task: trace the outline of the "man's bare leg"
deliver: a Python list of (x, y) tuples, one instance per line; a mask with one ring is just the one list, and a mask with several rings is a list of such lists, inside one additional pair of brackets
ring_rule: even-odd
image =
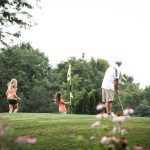
[(106, 102), (106, 104), (105, 105), (107, 114), (111, 114), (111, 103), (110, 102)]

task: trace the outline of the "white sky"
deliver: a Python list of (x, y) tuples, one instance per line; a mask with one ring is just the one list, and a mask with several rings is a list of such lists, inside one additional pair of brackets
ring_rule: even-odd
[(121, 69), (122, 73), (133, 76), (135, 83), (140, 83), (140, 87), (144, 88), (146, 85), (150, 85), (150, 72), (149, 67), (150, 61), (149, 57), (148, 50), (150, 50), (150, 0), (41, 0), (42, 10), (34, 10), (33, 12), (35, 19), (38, 23), (38, 25), (32, 29), (28, 30), (22, 34), (22, 39), (25, 41), (30, 41), (36, 49), (37, 47), (46, 54), (44, 55), (49, 56), (50, 64), (55, 65), (61, 61), (66, 60), (70, 57), (74, 55), (77, 59), (81, 57), (83, 52), (85, 52), (85, 59), (90, 59), (88, 58), (94, 57), (95, 59), (100, 58), (108, 60), (109, 62), (117, 58), (122, 59), (123, 63)]

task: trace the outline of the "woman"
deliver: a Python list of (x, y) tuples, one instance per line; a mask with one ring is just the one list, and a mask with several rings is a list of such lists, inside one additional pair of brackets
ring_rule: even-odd
[(58, 92), (55, 97), (55, 101), (54, 99), (55, 104), (58, 104), (59, 106), (59, 112), (62, 114), (66, 114), (66, 106), (64, 105), (71, 104), (70, 102), (64, 102), (64, 100), (62, 98), (62, 93), (60, 92)]
[(18, 104), (18, 100), (19, 100), (21, 99), (17, 96), (16, 92), (17, 94), (17, 80), (16, 79), (12, 79), (8, 85), (8, 90), (7, 88), (6, 94), (9, 105), (9, 113), (13, 113), (12, 112), (16, 113), (18, 110), (19, 109)]

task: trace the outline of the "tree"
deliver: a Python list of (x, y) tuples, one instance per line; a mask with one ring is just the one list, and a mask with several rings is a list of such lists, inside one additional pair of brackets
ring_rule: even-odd
[[(22, 105), (21, 107), (22, 111), (29, 112), (34, 112), (39, 110), (41, 112), (46, 112), (48, 111), (46, 107), (51, 103), (52, 106), (52, 97), (53, 93), (51, 92), (53, 87), (52, 85), (51, 87), (51, 78), (50, 76), (51, 68), (49, 65), (49, 61), (47, 57), (45, 57), (44, 53), (40, 52), (36, 48), (36, 50), (31, 47), (30, 44), (23, 44), (21, 45), (14, 46), (11, 48), (6, 48), (5, 50), (0, 53), (0, 79), (1, 85), (0, 89), (1, 105), (0, 111), (7, 111), (7, 104), (5, 92), (7, 87), (7, 83), (13, 78), (16, 78), (18, 81), (18, 94), (23, 100)], [(43, 104), (45, 108), (39, 109), (41, 108), (41, 104)]]
[[(83, 104), (83, 100), (85, 100), (85, 96), (84, 95), (85, 91), (89, 93), (90, 93), (93, 91), (94, 96), (91, 97), (91, 102), (93, 97), (94, 98), (93, 101), (94, 102), (96, 98), (96, 105), (100, 100), (101, 96), (100, 93), (100, 89), (102, 81), (104, 75), (104, 71), (107, 69), (108, 65), (107, 61), (99, 59), (96, 60), (93, 58), (92, 57), (90, 61), (88, 61), (84, 59), (76, 59), (75, 57), (71, 57), (67, 61), (59, 63), (55, 69), (53, 71), (52, 69), (53, 75), (53, 80), (55, 83), (55, 84), (59, 85), (58, 90), (62, 90), (60, 91), (63, 92), (64, 99), (68, 99), (69, 95), (68, 93), (69, 89), (69, 84), (67, 81), (67, 76), (68, 64), (71, 64), (72, 66), (72, 88), (73, 96), (74, 96), (72, 100), (73, 104), (73, 111), (76, 113), (83, 113), (87, 112), (89, 115), (90, 111), (89, 111), (91, 106), (88, 105), (88, 112), (87, 109), (82, 112), (81, 112)], [(95, 107), (97, 106), (93, 106), (91, 107)], [(86, 103), (85, 106), (87, 106)]]
[(146, 86), (144, 90), (143, 91), (142, 96), (144, 100), (142, 103), (145, 105), (146, 105), (150, 106), (150, 86)]
[(90, 107), (89, 105), (90, 114), (95, 115), (96, 113), (96, 101), (94, 93), (93, 92), (89, 94), (91, 95), (89, 97), (90, 103)]
[(150, 117), (150, 106), (145, 105), (141, 104), (135, 108), (135, 115), (137, 116), (146, 117)]
[(28, 0), (0, 0), (0, 43), (4, 45), (8, 45), (8, 37), (9, 35), (9, 39), (12, 41), (14, 37), (19, 37), (21, 34), (21, 28), (29, 28), (34, 25), (33, 24), (32, 16), (29, 11), (30, 10), (34, 8), (35, 4), (38, 4), (38, 1), (41, 1), (39, 0), (32, 0), (32, 2)]
[[(132, 107), (133, 109), (137, 106), (138, 106), (140, 102), (142, 99), (142, 91), (139, 87), (139, 84), (133, 82), (134, 80), (132, 76), (128, 76), (124, 74), (123, 77), (124, 78), (121, 78), (120, 88), (119, 87), (120, 91), (119, 94), (121, 99), (123, 103), (124, 108), (128, 107)], [(118, 101), (117, 99), (116, 101)]]

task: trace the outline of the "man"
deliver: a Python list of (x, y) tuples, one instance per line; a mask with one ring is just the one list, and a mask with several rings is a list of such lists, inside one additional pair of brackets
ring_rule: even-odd
[(102, 87), (102, 102), (104, 102), (105, 103), (106, 111), (108, 115), (114, 116), (114, 115), (111, 110), (112, 106), (112, 104), (111, 104), (114, 100), (114, 94), (118, 95), (118, 90), (119, 80), (120, 72), (119, 67), (121, 66), (122, 62), (121, 60), (116, 60), (114, 65), (110, 65), (108, 69), (106, 70), (102, 84), (101, 89)]

